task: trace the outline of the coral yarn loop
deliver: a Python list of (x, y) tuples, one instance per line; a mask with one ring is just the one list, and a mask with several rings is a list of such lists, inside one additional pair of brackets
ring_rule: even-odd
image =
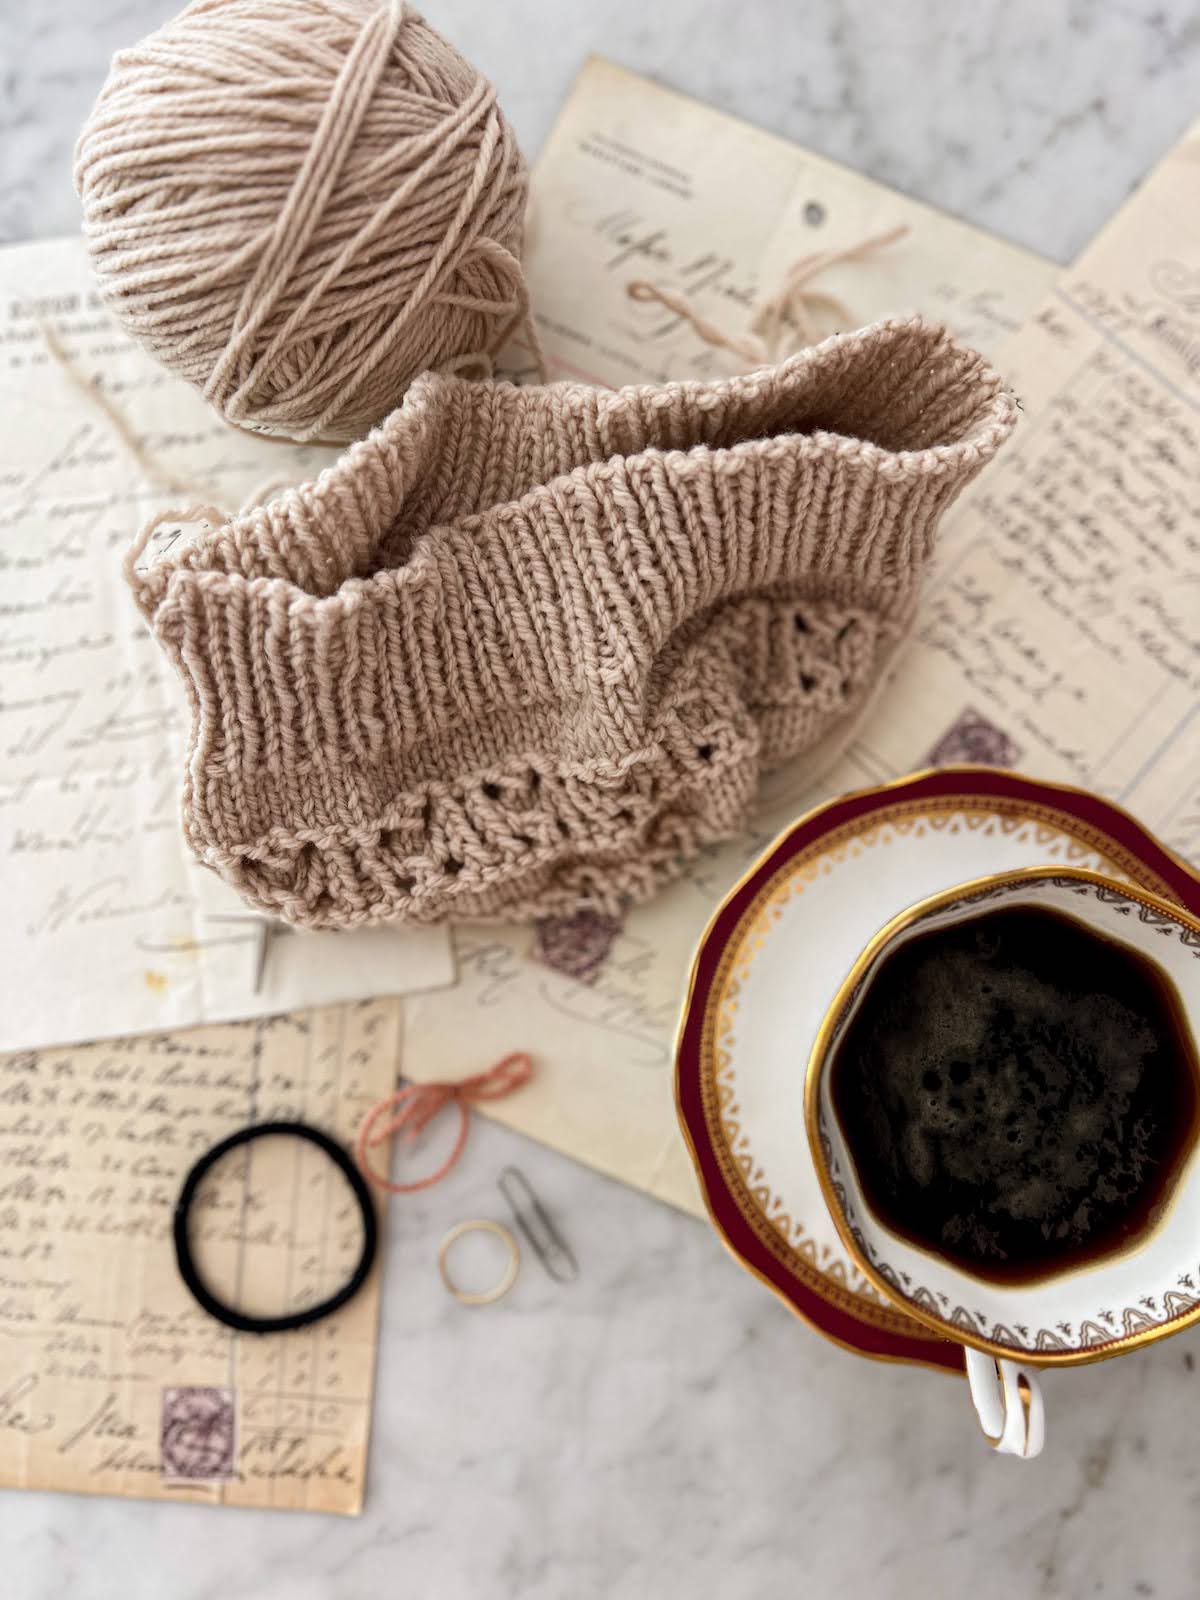
[[(430, 1187), (444, 1178), (460, 1158), (469, 1132), (469, 1103), (498, 1099), (525, 1085), (534, 1070), (530, 1056), (523, 1052), (513, 1052), (487, 1071), (457, 1082), (409, 1083), (371, 1108), (362, 1121), (356, 1143), (356, 1155), (360, 1169), (371, 1182), (393, 1194), (413, 1193)], [(439, 1168), (426, 1177), (406, 1183), (395, 1183), (372, 1168), (367, 1152), (399, 1133), (405, 1145), (411, 1145), (443, 1109), (456, 1103), (459, 1113), (459, 1128), (453, 1147)]]

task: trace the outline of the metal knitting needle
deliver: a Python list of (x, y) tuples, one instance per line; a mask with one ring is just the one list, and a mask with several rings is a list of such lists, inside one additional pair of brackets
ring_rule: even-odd
[(276, 919), (266, 917), (257, 913), (246, 912), (209, 915), (207, 921), (231, 923), (250, 923), (254, 925), (254, 967), (253, 992), (256, 996), (261, 993), (270, 943), (277, 936), (292, 932), (288, 925)]

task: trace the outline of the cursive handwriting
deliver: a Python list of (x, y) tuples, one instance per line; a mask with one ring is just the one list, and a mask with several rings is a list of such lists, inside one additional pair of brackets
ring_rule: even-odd
[(105, 1393), (76, 1426), (60, 1439), (57, 1447), (60, 1454), (67, 1454), (76, 1449), (85, 1441), (91, 1439), (129, 1441), (137, 1438), (137, 1427), (122, 1410), (114, 1393)]
[[(282, 446), (267, 462), (262, 443), (232, 433), (191, 393), (132, 348), (81, 285), (53, 284), (9, 294), (0, 278), (0, 365), (22, 397), (0, 439), (0, 855), (10, 938), (3, 940), (10, 1038), (34, 1038), (67, 980), (74, 990), (71, 1027), (109, 1026), (116, 1007), (141, 1026), (206, 1005), (213, 962), (203, 947), (174, 962), (146, 964), (136, 956), (137, 947), (196, 932), (199, 889), (188, 867), (179, 824), (179, 789), (188, 716), (186, 696), (135, 607), (121, 575), (121, 556), (169, 484), (196, 500), (237, 503), (266, 476), (300, 477), (328, 456), (309, 447)], [(85, 391), (93, 381), (119, 409), (139, 443), (134, 451)], [(65, 244), (51, 271), (65, 279), (84, 273), (83, 257)], [(75, 392), (45, 336), (49, 328), (79, 381)], [(167, 966), (170, 987), (129, 979)], [(23, 274), (18, 251), (1, 270), (8, 276)]]
[(44, 1409), (36, 1398), (40, 1380), (35, 1375), (27, 1374), (0, 1390), (0, 1429), (28, 1436), (46, 1432), (55, 1427), (56, 1417), (52, 1410)]
[[(0, 1056), (0, 1347), (8, 1370), (0, 1381), (0, 1483), (24, 1481), (32, 1436), (44, 1437), (34, 1470), (43, 1481), (129, 1492), (164, 1493), (159, 1431), (163, 1390), (173, 1384), (227, 1382), (234, 1337), (190, 1300), (168, 1270), (172, 1218), (183, 1175), (197, 1154), (235, 1126), (289, 1115), (320, 1124), (348, 1140), (365, 1106), (391, 1082), (401, 1016), (397, 1002), (384, 1000), (285, 1019), (286, 1025), (249, 1022)], [(360, 1247), (358, 1216), (335, 1170), (305, 1146), (280, 1138), (232, 1155), (209, 1175), (197, 1196), (190, 1236), (200, 1269), (219, 1294), (251, 1307), (262, 1284), (263, 1310), (298, 1307), (325, 1298), (347, 1277)], [(272, 1400), (281, 1385), (278, 1342), (245, 1341), (236, 1356), (239, 1381), (268, 1397), (254, 1428), (246, 1428), (247, 1478), (296, 1484), (295, 1503), (306, 1503), (306, 1485), (324, 1484), (320, 1504), (351, 1506), (362, 1482), (361, 1439), (370, 1384), (369, 1346), (358, 1329), (348, 1343), (333, 1318), (314, 1357), (291, 1356), (287, 1376), (305, 1398), (282, 1418)], [(356, 1099), (345, 1093), (352, 1058), (361, 1083)]]

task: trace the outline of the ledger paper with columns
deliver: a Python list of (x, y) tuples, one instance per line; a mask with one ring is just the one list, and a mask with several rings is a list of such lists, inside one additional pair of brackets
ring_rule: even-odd
[(1059, 275), (1048, 263), (607, 63), (589, 63), (533, 176), (531, 290), (552, 372), (612, 384), (737, 370), (738, 362), (656, 304), (629, 299), (628, 281), (644, 279), (685, 294), (709, 323), (744, 334), (759, 296), (772, 292), (790, 261), (818, 250), (839, 251), (907, 224), (905, 236), (810, 281), (842, 304), (813, 301), (824, 329), (920, 309), (993, 357), (1020, 394), (1026, 414), (1013, 442), (946, 517), (913, 640), (868, 724), (819, 787), (787, 771), (771, 779), (752, 832), (704, 855), (677, 885), (612, 926), (458, 929), (458, 989), (406, 1002), (405, 1072), (420, 1079), (464, 1075), (513, 1047), (534, 1051), (540, 1072), (522, 1094), (489, 1105), (486, 1112), (582, 1161), (699, 1215), (704, 1211), (673, 1111), (673, 1038), (692, 950), (715, 905), (777, 833), (818, 800), (942, 761), (979, 758), (1096, 789), (1128, 806), (1182, 856), (1200, 857), (1200, 127), (1178, 145), (1072, 268)]
[[(265, 1337), (231, 1331), (194, 1303), (176, 1268), (170, 1231), (183, 1174), (215, 1142), (247, 1124), (282, 1119), (308, 1121), (349, 1146), (363, 1115), (394, 1083), (400, 1040), (400, 1001), (386, 999), (176, 1032), (0, 1056), (0, 1487), (46, 1488), (178, 1501), (356, 1513), (363, 1503), (378, 1327), (379, 1272), (338, 1313), (308, 1328)], [(323, 1152), (295, 1139), (274, 1137), (233, 1152), (204, 1180), (192, 1211), (190, 1235), (200, 1273), (220, 1297), (255, 1316), (310, 1308), (345, 1284), (359, 1256), (362, 1226), (351, 1190)]]

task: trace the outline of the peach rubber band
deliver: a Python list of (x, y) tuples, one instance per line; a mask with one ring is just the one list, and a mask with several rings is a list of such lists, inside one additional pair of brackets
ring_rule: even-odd
[[(359, 1168), (373, 1184), (393, 1194), (414, 1193), (431, 1187), (443, 1179), (458, 1161), (466, 1142), (470, 1125), (469, 1102), (499, 1099), (524, 1085), (533, 1073), (532, 1058), (525, 1052), (513, 1052), (485, 1072), (454, 1083), (410, 1083), (376, 1103), (364, 1116), (356, 1138), (355, 1153)], [(368, 1151), (401, 1132), (404, 1144), (412, 1144), (441, 1110), (454, 1102), (458, 1107), (460, 1124), (455, 1143), (441, 1166), (428, 1176), (408, 1183), (396, 1183), (371, 1168)], [(392, 1113), (382, 1127), (376, 1127), (378, 1120)]]

